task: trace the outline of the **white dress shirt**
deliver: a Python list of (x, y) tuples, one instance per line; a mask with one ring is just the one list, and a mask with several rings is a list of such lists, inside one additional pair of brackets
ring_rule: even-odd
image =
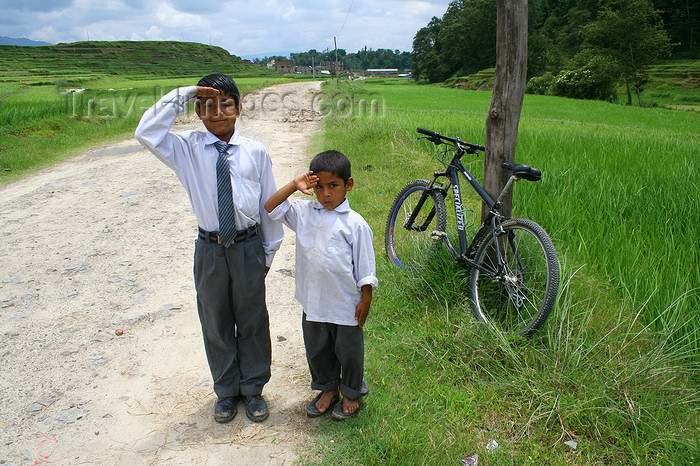
[(361, 286), (369, 285), (376, 289), (378, 285), (375, 268), (375, 259), (372, 240), (374, 234), (362, 216), (350, 208), (346, 198), (336, 209), (329, 211), (318, 202), (310, 200), (285, 201), (270, 213), (270, 218), (281, 221), (296, 233), (296, 243), (295, 298), (300, 302), (309, 321), (333, 323), (338, 325), (357, 326), (358, 322), (355, 316), (356, 308), (361, 300)]
[[(145, 112), (136, 130), (135, 138), (175, 172), (186, 190), (200, 227), (207, 231), (219, 231), (216, 170), (218, 152), (214, 145), (219, 139), (209, 131), (187, 131), (176, 133), (169, 132), (178, 115), (186, 112), (186, 105), (196, 97), (197, 90), (196, 85), (172, 90)], [(241, 136), (237, 128), (229, 142), (228, 156), (237, 230), (241, 230), (259, 223), (268, 268), (283, 239), (283, 228), (279, 223), (271, 221), (264, 207), (265, 202), (277, 190), (272, 171), (272, 163), (267, 149), (259, 142)]]

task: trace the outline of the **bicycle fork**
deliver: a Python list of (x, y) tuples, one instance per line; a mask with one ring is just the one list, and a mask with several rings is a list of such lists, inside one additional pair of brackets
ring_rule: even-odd
[[(510, 300), (518, 311), (524, 306), (527, 299), (523, 289), (524, 285), (523, 276), (524, 266), (521, 259), (515, 239), (515, 232), (511, 230), (506, 231), (500, 221), (495, 215), (492, 219), (492, 229), (497, 257), (497, 270), (492, 274), (493, 278), (504, 283), (507, 292)], [(500, 238), (506, 234), (506, 242), (503, 244), (506, 249), (510, 246), (511, 253), (517, 262), (517, 268), (508, 267), (506, 252), (501, 253)]]

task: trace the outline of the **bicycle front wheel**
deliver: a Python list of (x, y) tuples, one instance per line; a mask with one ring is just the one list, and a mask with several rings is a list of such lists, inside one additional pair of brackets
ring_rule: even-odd
[(385, 244), (387, 256), (395, 265), (412, 269), (421, 263), (438, 241), (430, 237), (433, 231), (444, 232), (446, 227), (446, 213), (444, 199), (441, 193), (435, 190), (428, 190), (430, 183), (426, 180), (415, 180), (410, 182), (399, 192), (394, 201), (388, 217), (385, 232)]
[[(546, 232), (537, 223), (524, 219), (508, 219), (502, 223), (504, 234), (496, 238), (491, 234), (485, 239), (476, 252), (475, 262), (488, 271), (488, 273), (473, 267), (470, 279), (470, 288), (473, 312), (476, 318), (506, 332), (516, 332), (525, 336), (530, 335), (543, 325), (555, 304), (559, 283), (559, 264), (553, 244)], [(496, 250), (496, 240), (500, 251), (502, 270), (500, 270)]]

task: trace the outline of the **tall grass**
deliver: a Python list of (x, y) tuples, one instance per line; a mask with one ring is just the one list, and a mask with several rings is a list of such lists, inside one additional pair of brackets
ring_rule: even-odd
[[(663, 116), (643, 113), (663, 110), (638, 108), (623, 119), (619, 107), (548, 98), (529, 98), (524, 109), (516, 161), (540, 167), (545, 175), (540, 183), (518, 183), (515, 193), (515, 214), (533, 219), (548, 229), (559, 251), (563, 279), (558, 302), (544, 329), (528, 340), (498, 334), (474, 322), (467, 304), (467, 273), (441, 249), (425, 269), (413, 274), (398, 270), (382, 259), (384, 226), (392, 198), (408, 180), (427, 177), (441, 165), (429, 157), (430, 145), (415, 142), (417, 125), (481, 143), (488, 99), (485, 94), (426, 87), (370, 86), (354, 89), (355, 96), (382, 94), (389, 109), (383, 118), (326, 119), (326, 133), (316, 141), (317, 149), (337, 148), (351, 157), (356, 184), (350, 196), (351, 205), (368, 219), (375, 233), (380, 284), (366, 328), (367, 376), (371, 392), (358, 419), (340, 425), (321, 422), (318, 431), (325, 441), (334, 440), (323, 461), (353, 464), (456, 464), (463, 455), (476, 451), (485, 464), (687, 464), (700, 458), (697, 436), (700, 408), (697, 303), (698, 296), (697, 255), (697, 171), (698, 141), (687, 116), (668, 111)], [(484, 447), (492, 439), (502, 446), (492, 454)], [(481, 159), (469, 166), (480, 177)], [(570, 439), (579, 443), (575, 450), (563, 443)], [(663, 121), (658, 129), (651, 122)]]
[(673, 337), (690, 339), (695, 347), (694, 356), (700, 358), (699, 334), (700, 324), (700, 251), (696, 246), (700, 233), (700, 183), (698, 179), (700, 139), (687, 128), (680, 127), (677, 131), (645, 131), (635, 127), (585, 126), (567, 127), (554, 123), (524, 121), (519, 139), (519, 153), (532, 155), (533, 164), (542, 166), (547, 182), (538, 186), (532, 196), (520, 197), (519, 212), (526, 216), (535, 216), (545, 222), (560, 244), (599, 275), (608, 279), (633, 306), (641, 309), (645, 322), (655, 321), (658, 328), (664, 328), (666, 319), (657, 319), (671, 304), (678, 320), (689, 322)]

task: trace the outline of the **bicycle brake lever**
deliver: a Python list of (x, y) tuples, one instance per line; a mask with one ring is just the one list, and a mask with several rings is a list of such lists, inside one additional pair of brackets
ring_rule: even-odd
[(439, 138), (435, 137), (419, 137), (418, 140), (427, 140), (431, 142), (436, 145), (439, 145), (444, 144), (446, 143)]

